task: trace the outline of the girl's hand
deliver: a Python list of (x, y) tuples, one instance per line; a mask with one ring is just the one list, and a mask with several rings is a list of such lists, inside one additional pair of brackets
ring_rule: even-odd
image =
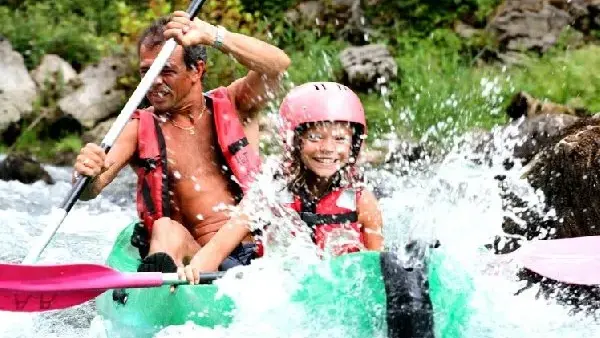
[(180, 267), (177, 272), (180, 279), (181, 280), (185, 280), (189, 281), (190, 284), (195, 285), (199, 284), (200, 278), (201, 269), (195, 266), (191, 263), (190, 264), (184, 267)]

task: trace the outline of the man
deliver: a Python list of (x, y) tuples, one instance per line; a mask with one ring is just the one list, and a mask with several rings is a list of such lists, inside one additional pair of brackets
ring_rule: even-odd
[[(231, 32), (198, 19), (191, 21), (186, 13), (178, 11), (169, 19), (159, 19), (143, 33), (139, 41), (140, 71), (142, 75), (148, 70), (167, 39), (173, 38), (179, 43), (147, 94), (151, 108), (137, 111), (107, 154), (96, 144), (88, 144), (82, 148), (74, 166), (75, 175), (86, 175), (94, 178), (81, 198), (85, 200), (94, 198), (113, 180), (125, 165), (131, 164), (138, 175), (137, 206), (144, 227), (137, 227), (131, 242), (139, 248), (142, 261), (138, 271), (174, 272), (207, 243), (228, 219), (226, 208), (237, 203), (239, 189), (248, 183), (248, 171), (257, 171), (259, 141), (257, 113), (266, 103), (270, 92), (277, 90), (282, 75), (290, 64), (289, 57), (280, 49), (254, 38)], [(204, 95), (201, 79), (206, 70), (206, 52), (204, 46), (212, 46), (230, 55), (249, 70), (246, 76)], [(251, 238), (246, 238), (243, 246), (238, 247), (222, 266), (223, 270), (239, 264), (248, 264), (252, 251)]]

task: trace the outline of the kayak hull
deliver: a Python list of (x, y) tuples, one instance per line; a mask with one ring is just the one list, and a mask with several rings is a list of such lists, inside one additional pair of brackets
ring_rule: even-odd
[[(468, 291), (445, 292), (447, 279), (436, 278), (444, 267), (444, 258), (440, 255), (434, 257), (429, 265), (428, 282), (423, 271), (403, 269), (391, 253), (362, 252), (341, 256), (316, 266), (300, 280), (301, 287), (290, 296), (290, 301), (303, 309), (303, 319), (313, 327), (329, 327), (337, 325), (345, 328), (348, 337), (432, 337), (443, 338), (461, 338), (462, 325), (468, 318)], [(182, 285), (172, 294), (168, 286), (144, 289), (130, 289), (119, 292), (108, 291), (96, 298), (97, 313), (103, 317), (108, 337), (151, 337), (166, 326), (181, 325), (190, 322), (206, 328), (227, 327), (235, 321), (236, 311), (235, 301), (227, 295), (220, 293), (216, 285)], [(119, 235), (107, 260), (107, 265), (124, 272), (135, 272), (140, 261), (138, 250), (129, 244), (133, 225), (129, 225)]]

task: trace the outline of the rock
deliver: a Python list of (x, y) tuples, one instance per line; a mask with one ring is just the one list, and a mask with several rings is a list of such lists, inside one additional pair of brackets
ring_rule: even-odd
[(51, 164), (57, 166), (72, 166), (75, 162), (76, 158), (78, 154), (77, 152), (62, 150), (63, 151), (58, 151), (54, 153), (52, 158), (48, 160), (50, 165)]
[(127, 63), (120, 59), (110, 57), (102, 59), (97, 65), (87, 66), (78, 77), (82, 83), (81, 87), (69, 95), (61, 99), (58, 103), (60, 109), (64, 114), (68, 114), (72, 116), (80, 122), (82, 126), (89, 129), (96, 125), (98, 121), (102, 120), (118, 112), (122, 106), (125, 96), (125, 91), (115, 89), (117, 85), (117, 79), (125, 74), (127, 67)]
[(100, 143), (111, 127), (114, 123), (117, 117), (111, 118), (98, 124), (92, 129), (87, 132), (83, 135), (82, 139), (84, 143), (93, 143), (100, 144)]
[[(600, 216), (600, 154), (600, 120), (592, 118), (580, 118), (561, 130), (539, 142), (539, 150), (535, 152), (535, 157), (524, 168), (523, 177), (530, 183), (532, 188), (543, 194), (545, 204), (541, 213), (526, 207), (528, 203), (513, 193), (505, 193), (506, 207), (517, 211), (517, 216), (523, 220), (523, 225), (518, 225), (511, 221), (505, 220), (504, 229), (508, 234), (524, 236), (528, 239), (554, 239), (581, 236), (600, 235), (600, 228), (597, 221)], [(548, 213), (552, 208), (554, 216)], [(566, 115), (569, 119), (574, 117)]]
[(600, 26), (600, 1), (596, 0), (572, 0), (568, 1), (554, 0), (552, 2), (554, 6), (562, 8), (569, 12), (573, 19), (573, 27), (587, 35), (592, 33), (592, 30), (598, 29)]
[(41, 164), (27, 155), (19, 153), (10, 153), (0, 164), (0, 179), (5, 181), (16, 180), (22, 183), (29, 184), (33, 183), (39, 180), (41, 180), (48, 184), (54, 184), (54, 181), (48, 173), (41, 165)]
[[(493, 161), (502, 162), (506, 170), (510, 170), (518, 159), (524, 166), (531, 161), (541, 149), (551, 142), (566, 129), (579, 122), (581, 118), (575, 115), (574, 111), (570, 109), (565, 114), (564, 106), (547, 103), (547, 108), (539, 108), (541, 105), (533, 105), (534, 109), (525, 104), (514, 110), (522, 112), (511, 116), (521, 116), (511, 121), (508, 125), (496, 127), (492, 132), (476, 129), (464, 134), (459, 145), (461, 149), (464, 149), (469, 159), (478, 164), (492, 165)], [(541, 103), (525, 93), (519, 93), (518, 97), (526, 97), (531, 101)], [(549, 109), (556, 106), (562, 109)], [(513, 114), (509, 110), (508, 115)]]
[(384, 84), (397, 77), (398, 68), (396, 63), (385, 45), (378, 44), (356, 47), (349, 47), (343, 50), (340, 54), (340, 60), (344, 69), (344, 80), (350, 87), (358, 89), (373, 88), (379, 89)]
[(47, 84), (54, 86), (62, 84), (66, 88), (69, 83), (76, 82), (77, 74), (71, 65), (57, 55), (52, 54), (44, 55), (44, 56), (39, 66), (31, 72), (31, 74), (34, 80), (40, 88), (45, 88)]
[(481, 29), (477, 29), (460, 21), (456, 21), (454, 25), (454, 31), (461, 37), (465, 39), (469, 39), (475, 36), (481, 32), (482, 31)]
[[(494, 243), (496, 252), (507, 253), (516, 250), (522, 244), (516, 238), (545, 240), (600, 235), (600, 226), (598, 222), (600, 215), (600, 165), (600, 120), (592, 118), (582, 118), (546, 142), (535, 158), (525, 169), (523, 176), (539, 194), (543, 196), (543, 205), (535, 206), (517, 193), (506, 189), (506, 185), (502, 186), (503, 209), (512, 217), (505, 217), (502, 228), (511, 237), (498, 237)], [(539, 284), (541, 293), (546, 296), (551, 297), (561, 304), (567, 305), (576, 311), (600, 309), (600, 300), (597, 287), (564, 284), (549, 280), (528, 270), (519, 271), (518, 276), (530, 285)]]
[(338, 11), (347, 11), (352, 9), (352, 7), (356, 5), (357, 1), (355, 0), (330, 0), (330, 5), (331, 9)]
[(500, 8), (496, 15), (490, 20), (487, 29), (497, 37), (500, 46), (503, 51), (514, 51), (519, 52), (531, 50), (535, 51), (544, 52), (554, 45), (563, 31), (573, 20), (570, 14), (565, 10), (558, 8), (543, 0), (507, 0)]
[(532, 117), (537, 115), (550, 114), (584, 115), (586, 112), (581, 110), (577, 110), (567, 106), (537, 99), (525, 92), (521, 91), (513, 97), (506, 111), (507, 115), (512, 119), (517, 119), (523, 116)]
[(578, 122), (581, 119), (573, 115), (563, 114), (544, 114), (525, 119), (522, 123), (518, 123), (517, 131), (517, 137), (521, 140), (514, 146), (514, 157), (521, 159), (523, 163), (527, 163), (551, 140), (567, 128)]
[(498, 53), (496, 54), (497, 58), (504, 64), (510, 66), (526, 66), (527, 63), (530, 58), (525, 54), (518, 52), (510, 51), (506, 51), (508, 52)]
[(290, 22), (298, 24), (314, 25), (318, 25), (322, 14), (325, 8), (322, 2), (317, 0), (308, 1), (298, 4), (296, 8), (290, 10), (286, 13), (286, 17)]
[(414, 169), (420, 169), (427, 165), (431, 159), (431, 153), (425, 145), (410, 137), (408, 132), (397, 132), (399, 131), (382, 135), (369, 146), (365, 146), (359, 158), (359, 163), (366, 164), (372, 167), (384, 169), (399, 175), (405, 175), (409, 173)]
[(338, 36), (355, 45), (364, 45), (369, 44), (369, 36), (373, 35), (374, 31), (366, 26), (364, 12), (361, 6), (361, 0), (332, 0), (330, 6), (330, 12), (334, 13), (334, 21), (337, 25), (342, 27), (339, 31)]
[(79, 121), (70, 115), (63, 115), (59, 116), (54, 116), (49, 117), (45, 123), (46, 126), (40, 134), (41, 136), (51, 138), (49, 139), (58, 140), (67, 135), (81, 135), (83, 131), (83, 127)]
[(296, 7), (287, 11), (285, 15), (287, 20), (299, 29), (306, 28), (317, 28), (323, 33), (331, 34), (337, 37), (345, 39), (355, 45), (363, 45), (367, 43), (372, 31), (366, 26), (360, 0), (312, 0), (299, 3)]
[(2, 74), (2, 81), (0, 81), (0, 133), (3, 133), (12, 124), (17, 122), (32, 112), (33, 104), (37, 95), (37, 90), (34, 82), (29, 75), (22, 56), (17, 52), (13, 50), (9, 41), (0, 38), (0, 74)]
[(7, 128), (0, 134), (0, 143), (8, 146), (12, 146), (16, 141), (21, 133), (21, 129), (22, 129), (20, 124), (16, 122), (14, 122), (9, 124)]

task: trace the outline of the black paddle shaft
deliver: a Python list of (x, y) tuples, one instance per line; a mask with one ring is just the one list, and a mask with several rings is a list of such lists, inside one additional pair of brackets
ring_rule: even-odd
[[(60, 206), (60, 208), (64, 210), (68, 213), (72, 208), (83, 192), (91, 180), (91, 178), (87, 176), (80, 176), (76, 181), (67, 197), (65, 198)], [(193, 0), (186, 11), (190, 15), (190, 19), (193, 20), (197, 15), (206, 0)], [(101, 146), (107, 154), (111, 146), (103, 143)]]

